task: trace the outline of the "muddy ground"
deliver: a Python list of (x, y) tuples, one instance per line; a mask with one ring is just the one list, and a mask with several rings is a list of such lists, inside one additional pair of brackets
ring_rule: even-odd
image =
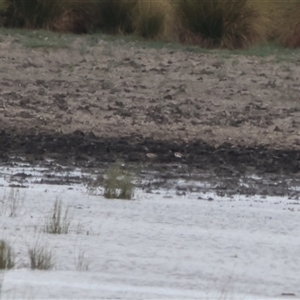
[[(177, 163), (189, 165), (201, 170), (213, 170), (217, 173), (231, 174), (248, 172), (300, 174), (300, 56), (281, 56), (273, 55), (264, 57), (230, 54), (226, 52), (198, 52), (172, 48), (168, 46), (155, 49), (141, 43), (119, 39), (109, 41), (98, 37), (73, 37), (61, 46), (51, 44), (52, 36), (38, 35), (28, 40), (21, 34), (2, 33), (0, 47), (0, 155), (2, 162), (9, 162), (12, 156), (21, 156), (31, 162), (52, 158), (64, 164), (91, 166), (120, 159), (130, 162), (145, 163)], [(55, 36), (56, 40), (64, 38)]]

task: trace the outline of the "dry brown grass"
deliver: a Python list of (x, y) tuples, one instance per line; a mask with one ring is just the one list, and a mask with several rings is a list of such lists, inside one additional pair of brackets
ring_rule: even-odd
[(63, 205), (61, 200), (57, 199), (56, 200), (53, 209), (50, 213), (48, 217), (46, 218), (43, 231), (46, 233), (55, 234), (68, 234), (71, 222), (69, 216), (69, 209), (68, 205), (65, 209), (63, 213)]
[(158, 39), (170, 40), (172, 35), (172, 26), (174, 15), (174, 11), (172, 6), (168, 0), (153, 1), (143, 0), (138, 0), (133, 10), (133, 23), (135, 30), (135, 34), (144, 38), (151, 39), (159, 38)]
[(0, 240), (0, 270), (5, 269), (10, 269), (14, 267), (15, 265), (15, 256), (13, 252), (12, 248), (6, 241), (2, 240)]
[(93, 3), (89, 0), (63, 0), (63, 13), (52, 23), (51, 28), (53, 31), (64, 32), (69, 32), (78, 34), (91, 32), (93, 28), (93, 21), (91, 17), (93, 13)]
[(229, 49), (248, 48), (256, 44), (262, 44), (268, 41), (276, 41), (283, 46), (296, 48), (300, 46), (300, 0), (265, 0), (261, 1), (251, 0), (126, 0), (0, 0), (0, 25), (7, 27), (15, 27), (33, 29), (47, 29), (60, 32), (87, 33), (98, 31), (110, 34), (134, 34), (147, 39), (158, 39), (196, 45), (207, 48), (224, 48)]
[(30, 262), (30, 268), (34, 270), (36, 269), (41, 270), (50, 270), (54, 267), (52, 251), (50, 250), (48, 246), (40, 244), (40, 241), (37, 241), (33, 248), (28, 249), (28, 253)]
[(120, 33), (135, 33), (146, 38), (153, 38), (159, 35), (164, 36), (167, 28), (166, 24), (169, 19), (171, 6), (168, 0), (163, 0), (159, 1), (153, 0), (55, 0), (0, 0), (1, 25), (8, 27), (14, 27), (32, 29), (47, 29), (60, 32), (85, 33), (96, 31), (100, 31), (113, 34)]
[(299, 18), (300, 10), (300, 0), (284, 0), (286, 1), (281, 1), (277, 3), (277, 7), (276, 11), (278, 12), (276, 20), (276, 25), (275, 34), (277, 38), (278, 43), (283, 46), (292, 48), (296, 48), (300, 47), (300, 16)]
[(103, 0), (97, 0), (93, 1), (91, 0), (93, 14), (92, 12), (91, 18), (93, 21), (94, 29), (99, 30), (106, 33), (115, 34), (121, 33), (126, 34), (133, 33), (134, 29), (133, 26), (133, 22), (132, 18), (133, 10), (138, 0), (109, 0), (111, 1)]
[(213, 0), (209, 1), (193, 0), (179, 0), (176, 5), (176, 11), (178, 23), (177, 26), (179, 33), (179, 41), (184, 43), (195, 44), (208, 48), (224, 48), (231, 49), (246, 48), (258, 43), (264, 43), (267, 39), (268, 33), (266, 24), (267, 24), (268, 15), (264, 10), (257, 7), (255, 1), (247, 0)]
[(62, 0), (2, 0), (1, 5), (1, 9), (3, 17), (3, 25), (9, 27), (21, 27), (31, 29), (51, 29), (52, 24), (64, 13), (64, 6)]
[(259, 1), (251, 0), (256, 8), (259, 12), (261, 16), (261, 20), (264, 25), (266, 29), (267, 39), (269, 41), (273, 41), (276, 37), (276, 31), (277, 21), (280, 15), (280, 7), (278, 6), (279, 2), (275, 0), (267, 0)]

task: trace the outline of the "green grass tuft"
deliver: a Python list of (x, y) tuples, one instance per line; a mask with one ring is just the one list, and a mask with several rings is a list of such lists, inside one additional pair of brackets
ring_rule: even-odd
[(131, 200), (134, 195), (134, 187), (131, 176), (123, 170), (120, 166), (116, 165), (114, 165), (107, 170), (106, 177), (104, 184), (104, 197), (108, 199), (120, 199)]

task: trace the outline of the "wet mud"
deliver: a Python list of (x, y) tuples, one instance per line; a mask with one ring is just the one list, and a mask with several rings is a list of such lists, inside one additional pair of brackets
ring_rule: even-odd
[[(210, 174), (210, 180), (218, 189), (219, 193), (271, 194), (276, 195), (292, 193), (289, 189), (290, 184), (296, 187), (300, 172), (300, 90), (299, 85), (300, 69), (299, 62), (291, 57), (264, 57), (208, 53), (196, 53), (168, 48), (154, 49), (123, 40), (107, 41), (95, 37), (92, 44), (88, 41), (88, 37), (79, 37), (61, 48), (49, 48), (41, 43), (46, 43), (44, 37), (39, 41), (32, 40), (26, 44), (40, 47), (25, 47), (18, 42), (26, 37), (7, 35), (1, 35), (0, 62), (0, 158), (2, 165), (13, 165), (21, 161), (34, 165), (41, 164), (49, 167), (49, 160), (64, 166), (96, 169), (119, 160), (148, 170), (156, 169), (163, 183), (166, 177), (187, 178), (192, 174), (196, 179), (206, 173)], [(250, 181), (250, 174), (258, 175), (261, 180)], [(240, 185), (241, 180), (247, 177), (249, 185)]]

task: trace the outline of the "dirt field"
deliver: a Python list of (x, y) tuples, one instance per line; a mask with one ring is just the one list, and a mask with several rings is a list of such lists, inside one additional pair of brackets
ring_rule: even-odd
[[(0, 124), (2, 131), (0, 138), (0, 152), (3, 160), (13, 152), (30, 155), (37, 159), (47, 156), (66, 158), (84, 159), (88, 156), (109, 161), (118, 157), (131, 161), (151, 160), (164, 161), (179, 161), (189, 163), (234, 164), (239, 163), (263, 169), (268, 172), (282, 170), (296, 172), (300, 171), (300, 61), (297, 55), (274, 55), (265, 57), (230, 54), (226, 52), (195, 52), (167, 47), (156, 49), (135, 42), (118, 39), (110, 41), (99, 38), (74, 37), (64, 40), (56, 36), (54, 41), (63, 40), (61, 46), (52, 44), (51, 38), (44, 35), (28, 39), (21, 34), (2, 34), (0, 48)], [(176, 152), (184, 155), (178, 158)]]

